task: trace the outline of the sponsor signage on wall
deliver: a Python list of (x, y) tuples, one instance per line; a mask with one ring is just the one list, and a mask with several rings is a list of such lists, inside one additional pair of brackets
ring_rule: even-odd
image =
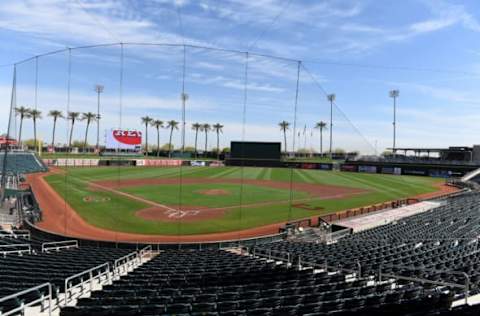
[(106, 131), (106, 149), (111, 149), (136, 150), (137, 151), (141, 150), (142, 138), (142, 131), (132, 130), (113, 129)]
[(377, 173), (377, 167), (375, 166), (362, 166), (362, 165), (358, 167), (358, 171), (360, 172), (371, 173)]

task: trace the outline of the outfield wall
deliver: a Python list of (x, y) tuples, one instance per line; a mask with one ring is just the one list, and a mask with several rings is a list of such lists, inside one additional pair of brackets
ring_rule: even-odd
[(344, 163), (340, 167), (341, 171), (353, 172), (374, 173), (402, 175), (424, 176), (444, 178), (456, 178), (464, 176), (465, 174), (478, 168), (477, 166), (467, 165), (450, 165), (446, 164), (444, 165), (440, 164), (436, 165), (416, 163), (401, 163), (379, 162), (355, 161), (349, 161)]

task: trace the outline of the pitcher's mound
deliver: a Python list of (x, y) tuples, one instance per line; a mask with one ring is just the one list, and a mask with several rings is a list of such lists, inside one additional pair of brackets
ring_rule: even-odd
[(230, 191), (222, 189), (205, 189), (207, 190), (203, 190), (195, 191), (198, 193), (203, 195), (214, 196), (218, 196), (229, 195), (231, 194)]

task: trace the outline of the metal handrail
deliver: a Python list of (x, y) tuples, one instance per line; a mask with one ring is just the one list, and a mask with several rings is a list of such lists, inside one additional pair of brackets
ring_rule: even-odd
[(44, 299), (48, 297), (48, 315), (51, 316), (52, 298), (52, 285), (49, 283), (44, 283), (42, 284), (22, 291), (0, 298), (0, 303), (7, 301), (40, 289), (46, 287), (48, 288), (48, 296), (46, 297), (43, 294), (40, 298), (28, 303), (22, 303), (21, 306), (15, 308), (4, 313), (0, 309), (0, 316), (6, 316), (15, 314), (21, 311), (23, 315), (25, 308), (38, 303), (38, 302), (42, 302), (42, 308)]
[[(468, 304), (469, 293), (470, 287), (470, 277), (466, 272), (462, 272), (453, 270), (425, 269), (416, 269), (412, 267), (407, 266), (391, 265), (384, 266), (380, 264), (378, 272), (379, 281), (382, 281), (382, 276), (386, 276), (392, 278), (402, 279), (415, 282), (426, 283), (445, 286), (452, 287), (460, 288), (464, 289), (465, 299), (465, 304)], [(461, 284), (439, 281), (435, 281), (422, 278), (414, 277), (409, 277), (398, 275), (382, 273), (382, 267), (399, 268), (408, 270), (419, 271), (424, 271), (440, 273), (446, 273), (463, 276), (465, 279), (465, 284)]]
[[(279, 260), (283, 262), (286, 259), (286, 263), (289, 264), (291, 263), (291, 254), (288, 252), (281, 251), (269, 249), (263, 249), (254, 247), (253, 250), (252, 255), (254, 256), (258, 256), (266, 258), (269, 260), (275, 259)], [(284, 257), (278, 256), (275, 254), (282, 254), (286, 255), (286, 258)]]
[(298, 259), (298, 263), (299, 267), (306, 265), (314, 268), (318, 268), (322, 269), (326, 271), (331, 270), (339, 271), (343, 271), (351, 274), (355, 274), (359, 277), (363, 276), (362, 275), (362, 267), (360, 262), (356, 261), (357, 270), (351, 269), (346, 268), (340, 265), (336, 266), (334, 266), (328, 265), (328, 262), (326, 261), (322, 264), (314, 262), (303, 261), (301, 256), (299, 254)]
[(11, 231), (1, 231), (0, 234), (0, 238), (4, 238), (2, 237), (9, 238), (25, 238), (30, 240), (30, 231), (26, 230), (13, 230)]
[(42, 253), (52, 249), (57, 251), (61, 249), (76, 248), (78, 248), (78, 240), (66, 240), (64, 241), (59, 241), (42, 243), (41, 248)]
[[(69, 297), (70, 292), (75, 288), (81, 286), (83, 292), (83, 285), (89, 281), (90, 291), (91, 292), (93, 288), (93, 282), (95, 278), (100, 278), (104, 275), (108, 275), (107, 276), (108, 281), (110, 281), (110, 264), (107, 262), (97, 266), (76, 274), (69, 277), (65, 280), (65, 293), (64, 306), (66, 306), (70, 300)], [(82, 277), (81, 282), (75, 285), (71, 285), (71, 281), (84, 275), (88, 275), (88, 279), (84, 281)], [(95, 276), (92, 273), (96, 271), (100, 271), (100, 273)]]
[(116, 275), (120, 274), (120, 268), (121, 266), (124, 273), (127, 269), (127, 268), (131, 266), (135, 266), (135, 264), (140, 262), (140, 257), (139, 252), (135, 251), (133, 252), (128, 254), (115, 260), (114, 263), (113, 273)]
[[(6, 254), (13, 253), (21, 254), (22, 253), (26, 253), (31, 254), (31, 245), (29, 244), (9, 244), (7, 245), (0, 245), (0, 254), (2, 254), (5, 256)], [(1, 249), (8, 248), (15, 248), (18, 247), (25, 247), (28, 249), (23, 249), (7, 250), (3, 250)]]
[(149, 245), (143, 248), (138, 251), (140, 258), (140, 259), (148, 252), (152, 253), (153, 251), (152, 245)]

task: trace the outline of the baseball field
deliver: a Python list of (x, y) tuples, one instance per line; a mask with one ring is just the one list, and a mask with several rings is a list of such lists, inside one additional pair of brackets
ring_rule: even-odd
[(320, 215), (433, 192), (437, 191), (443, 180), (425, 177), (402, 176), (311, 170), (269, 168), (210, 167), (98, 167), (94, 168), (74, 168), (62, 169), (45, 177), (46, 181), (87, 224), (106, 230), (137, 234), (164, 235), (193, 235), (236, 231)]

